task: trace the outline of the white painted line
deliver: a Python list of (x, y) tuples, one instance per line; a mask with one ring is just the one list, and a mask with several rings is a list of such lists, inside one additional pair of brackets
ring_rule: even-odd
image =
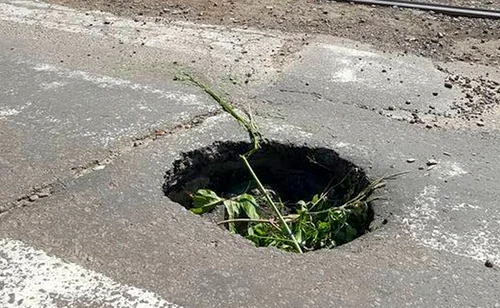
[(12, 108), (0, 107), (0, 117), (3, 117), (15, 115), (20, 113), (20, 111)]
[[(125, 88), (146, 93), (157, 94), (161, 98), (165, 98), (171, 100), (180, 102), (186, 106), (196, 106), (205, 107), (206, 104), (202, 101), (200, 101), (198, 96), (194, 94), (186, 94), (180, 91), (170, 92), (157, 89), (147, 85), (143, 85), (126, 80), (103, 75), (93, 74), (84, 71), (74, 70), (70, 70), (48, 64), (38, 64), (33, 67), (34, 71), (52, 73), (61, 78), (87, 81), (92, 83), (101, 88)], [(27, 62), (19, 62), (23, 64)]]
[(488, 215), (497, 215), (491, 212), (487, 214), (483, 208), (477, 205), (460, 203), (459, 204), (445, 203), (438, 198), (439, 194), (439, 189), (435, 186), (430, 185), (425, 187), (421, 193), (415, 199), (414, 206), (407, 216), (401, 220), (408, 226), (409, 234), (421, 244), (432, 249), (443, 251), (477, 260), (483, 262), (489, 260), (496, 264), (500, 263), (500, 239), (495, 232), (497, 222), (483, 220), (479, 226), (472, 219), (470, 228), (466, 226), (459, 228), (453, 228), (454, 222), (449, 220), (450, 212), (463, 211), (462, 217), (473, 211), (481, 211)]
[(0, 307), (5, 308), (16, 307), (33, 308), (82, 307), (133, 308), (182, 308), (177, 305), (164, 300), (154, 293), (134, 287), (118, 283), (103, 275), (76, 265), (48, 255), (44, 252), (33, 248), (17, 240), (3, 239), (0, 243)]
[(32, 103), (28, 103), (24, 105), (23, 106), (17, 107), (17, 109), (6, 107), (4, 107), (0, 106), (0, 119), (5, 118), (9, 116), (13, 116), (19, 114), (23, 110), (32, 105), (30, 104)]

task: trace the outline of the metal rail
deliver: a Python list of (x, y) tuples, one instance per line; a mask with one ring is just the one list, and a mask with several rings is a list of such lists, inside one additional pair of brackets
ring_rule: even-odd
[(427, 3), (399, 0), (401, 1), (393, 0), (337, 0), (337, 1), (357, 3), (362, 4), (373, 5), (394, 6), (406, 8), (416, 9), (432, 11), (454, 16), (461, 16), (475, 18), (500, 19), (500, 11), (496, 10), (483, 9), (466, 7), (455, 6), (440, 4)]

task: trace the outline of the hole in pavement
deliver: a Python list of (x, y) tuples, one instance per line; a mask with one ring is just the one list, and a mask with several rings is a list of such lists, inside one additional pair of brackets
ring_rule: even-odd
[[(313, 200), (313, 196), (326, 192), (329, 207), (332, 208), (344, 205), (369, 187), (370, 183), (362, 169), (342, 158), (333, 150), (326, 148), (313, 148), (270, 141), (262, 145), (262, 149), (251, 156), (249, 162), (259, 179), (276, 201), (281, 200), (283, 205), (282, 214), (288, 217), (292, 217), (301, 211), (301, 200)], [(181, 154), (181, 158), (175, 161), (172, 168), (166, 172), (163, 188), (165, 196), (188, 209), (194, 208), (193, 195), (200, 189), (208, 189), (214, 191), (220, 197), (229, 199), (244, 193), (252, 194), (258, 200), (259, 192), (256, 187), (255, 182), (244, 165), (239, 155), (248, 151), (252, 146), (246, 142), (217, 142), (210, 146)], [(349, 230), (343, 230), (340, 224), (331, 233), (351, 232), (349, 236), (340, 237), (334, 234), (333, 244), (327, 241), (305, 250), (329, 248), (343, 244), (365, 233), (374, 217), (372, 207), (367, 201), (362, 215), (348, 215), (342, 222), (351, 226)], [(222, 203), (206, 215), (215, 222), (229, 219)], [(247, 230), (249, 223), (236, 223), (237, 233), (244, 235)], [(266, 202), (257, 202), (262, 210), (266, 206)], [(259, 241), (252, 240), (259, 246), (278, 246), (273, 244), (259, 245)]]

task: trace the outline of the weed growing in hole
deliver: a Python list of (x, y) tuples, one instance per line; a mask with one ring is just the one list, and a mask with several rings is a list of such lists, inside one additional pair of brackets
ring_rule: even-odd
[[(196, 214), (204, 214), (212, 211), (219, 206), (224, 206), (225, 219), (217, 224), (226, 224), (230, 232), (239, 234), (252, 241), (258, 246), (274, 246), (283, 250), (301, 253), (322, 248), (331, 248), (349, 242), (363, 233), (370, 213), (369, 202), (374, 199), (370, 197), (374, 191), (384, 185), (385, 178), (371, 183), (359, 193), (349, 192), (345, 197), (345, 203), (340, 206), (335, 206), (334, 202), (328, 198), (329, 192), (335, 187), (330, 185), (320, 194), (314, 195), (311, 200), (302, 200), (292, 205), (286, 205), (274, 192), (263, 185), (248, 161), (249, 157), (261, 148), (261, 144), (265, 142), (257, 126), (250, 113), (246, 111), (246, 117), (239, 114), (229, 102), (223, 99), (207, 86), (187, 73), (179, 79), (191, 82), (199, 87), (213, 98), (220, 106), (246, 129), (252, 142), (253, 147), (246, 153), (240, 155), (242, 162), (251, 176), (252, 180), (245, 191), (239, 195), (229, 196), (220, 196), (214, 191), (207, 189), (200, 189), (192, 195), (193, 206), (190, 210)], [(310, 163), (316, 163), (312, 158)]]

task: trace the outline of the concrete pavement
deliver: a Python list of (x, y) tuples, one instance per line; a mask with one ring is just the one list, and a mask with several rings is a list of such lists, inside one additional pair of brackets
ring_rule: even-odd
[[(239, 46), (251, 52), (241, 54), (260, 73), (245, 86), (234, 85), (231, 80), (246, 78), (249, 66), (224, 64), (245, 62), (219, 56), (192, 62), (183, 47), (176, 51), (174, 43), (151, 45), (158, 33), (178, 33), (180, 25), (163, 26), (141, 38), (145, 45), (123, 39), (144, 28), (129, 21), (96, 12), (82, 13), (29, 1), (5, 1), (0, 4), (0, 57), (1, 199), (7, 211), (0, 216), (1, 306), (12, 307), (24, 298), (24, 307), (135, 307), (139, 302), (145, 307), (167, 307), (171, 302), (186, 307), (435, 307), (500, 307), (498, 266), (500, 262), (499, 235), (500, 230), (498, 145), (498, 105), (483, 118), (484, 127), (460, 118), (452, 105), (467, 96), (460, 85), (443, 86), (450, 74), (472, 77), (479, 72), (498, 82), (498, 68), (475, 67), (471, 73), (468, 65), (435, 63), (423, 58), (380, 53), (368, 46), (327, 37), (313, 37), (298, 52), (277, 60), (270, 51), (278, 45), (295, 44), (296, 38), (283, 35), (187, 26), (204, 35), (220, 54), (234, 55), (231, 45), (236, 34), (242, 37)], [(239, 102), (250, 102), (265, 136), (272, 139), (311, 146), (327, 146), (366, 170), (371, 179), (402, 171), (410, 172), (392, 182), (380, 193), (386, 198), (374, 205), (379, 228), (347, 245), (331, 250), (299, 255), (258, 247), (192, 214), (166, 198), (161, 189), (164, 174), (181, 152), (227, 140), (245, 140), (247, 134), (226, 115), (217, 112), (215, 104), (196, 87), (172, 81), (171, 67), (175, 60), (201, 75), (213, 68), (207, 76)], [(29, 278), (44, 276), (52, 287), (48, 297)], [(29, 202), (41, 184), (49, 186), (51, 195)], [(77, 273), (97, 276), (95, 281), (61, 279)], [(83, 18), (105, 27), (107, 31), (89, 31), (87, 21), (74, 22)], [(205, 51), (205, 40), (176, 43), (197, 45), (193, 53)], [(68, 270), (47, 274), (60, 263)], [(415, 110), (424, 123), (413, 123)], [(164, 59), (162, 73), (157, 71), (159, 58)], [(430, 158), (438, 162), (433, 168), (425, 164)], [(491, 269), (483, 265), (487, 259), (495, 265)], [(252, 53), (258, 47), (270, 53)], [(65, 289), (80, 286), (82, 292)]]

